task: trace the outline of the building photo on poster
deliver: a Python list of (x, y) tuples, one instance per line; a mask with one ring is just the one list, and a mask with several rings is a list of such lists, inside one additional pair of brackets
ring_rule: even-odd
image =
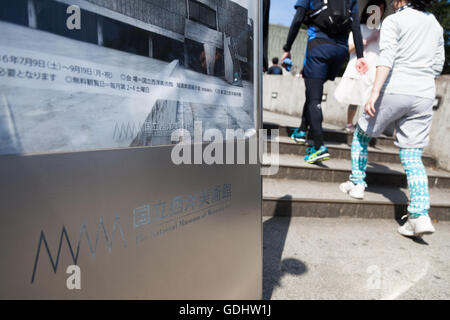
[(255, 129), (253, 57), (254, 20), (250, 17), (246, 1), (212, 0), (161, 1), (157, 0), (120, 1), (84, 0), (5, 0), (0, 11), (0, 155), (65, 152), (175, 144), (170, 135), (177, 129), (184, 129), (193, 134), (195, 121), (202, 121), (202, 130), (219, 129), (225, 137), (226, 129)]

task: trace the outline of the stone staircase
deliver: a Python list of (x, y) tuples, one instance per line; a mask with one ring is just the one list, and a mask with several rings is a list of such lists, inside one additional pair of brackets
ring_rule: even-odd
[[(316, 165), (307, 164), (303, 159), (307, 146), (297, 145), (289, 139), (290, 132), (299, 125), (300, 119), (264, 111), (264, 129), (280, 129), (279, 146), (279, 170), (276, 175), (263, 177), (263, 216), (272, 216), (336, 217), (345, 216), (364, 218), (372, 218), (399, 219), (406, 213), (409, 193), (407, 189), (407, 181), (398, 154), (398, 150), (393, 143), (393, 138), (387, 137), (381, 137), (372, 141), (369, 150), (369, 160), (366, 180), (369, 186), (366, 191), (364, 200), (354, 199), (338, 190), (339, 184), (348, 180), (351, 170), (350, 150), (352, 135), (347, 133), (335, 126), (324, 124), (324, 133), (326, 144), (333, 159)], [(431, 155), (424, 154), (423, 159), (429, 177), (431, 202), (431, 218), (439, 220), (450, 220), (450, 173), (436, 168), (436, 162)], [(276, 155), (271, 154), (271, 146), (268, 142), (263, 161), (263, 166), (269, 166), (274, 163)]]

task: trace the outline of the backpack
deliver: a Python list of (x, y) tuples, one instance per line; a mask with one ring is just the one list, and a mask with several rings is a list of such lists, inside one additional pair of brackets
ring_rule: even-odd
[(323, 31), (328, 34), (339, 34), (349, 32), (351, 28), (352, 19), (349, 0), (322, 0), (322, 5), (317, 9), (309, 10), (306, 15), (307, 17), (305, 23), (308, 25), (314, 25), (318, 27)]

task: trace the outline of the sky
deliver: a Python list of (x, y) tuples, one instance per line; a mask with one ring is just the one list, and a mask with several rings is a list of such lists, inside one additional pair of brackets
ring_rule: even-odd
[(286, 26), (290, 26), (294, 16), (295, 12), (294, 6), (298, 0), (271, 0), (270, 17), (270, 24), (280, 24)]

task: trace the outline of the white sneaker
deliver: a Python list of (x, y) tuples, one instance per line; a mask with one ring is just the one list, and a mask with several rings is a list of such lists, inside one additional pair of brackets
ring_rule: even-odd
[(353, 182), (349, 181), (346, 182), (341, 184), (340, 185), (339, 187), (342, 192), (348, 194), (353, 187), (355, 187), (355, 184)]
[[(404, 225), (398, 228), (398, 232), (403, 235), (408, 237), (413, 236), (420, 237), (423, 235), (428, 235), (434, 233), (435, 229), (432, 224), (429, 216), (419, 216), (421, 217), (412, 219), (408, 217), (408, 219)], [(406, 217), (405, 215), (402, 219)]]
[(349, 195), (354, 198), (358, 199), (362, 199), (364, 198), (364, 194), (365, 188), (363, 185), (359, 184), (357, 185), (356, 185), (349, 191)]
[(364, 186), (360, 184), (356, 185), (352, 182), (351, 181), (347, 181), (347, 182), (341, 184), (339, 187), (342, 192), (350, 195), (351, 197), (359, 199), (363, 199), (364, 197), (364, 192), (365, 188)]

